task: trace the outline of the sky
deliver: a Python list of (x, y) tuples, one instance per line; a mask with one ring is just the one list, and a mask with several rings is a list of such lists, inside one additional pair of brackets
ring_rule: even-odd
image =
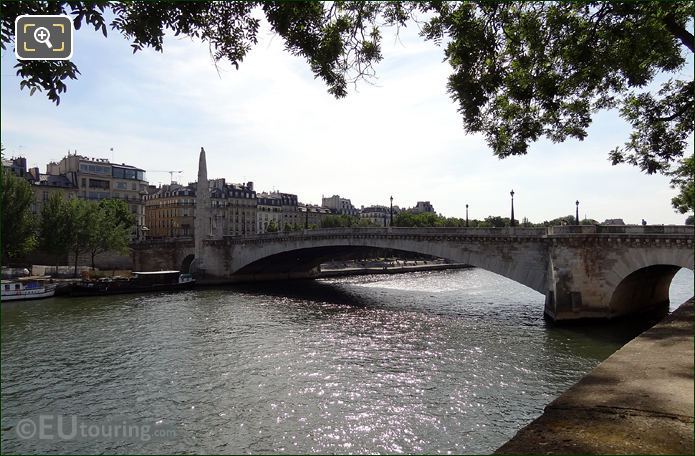
[[(336, 101), (322, 81), (314, 78), (305, 60), (285, 52), (283, 40), (265, 28), (259, 33), (259, 42), (236, 70), (224, 61), (215, 66), (206, 44), (183, 37), (166, 37), (163, 54), (150, 49), (133, 54), (128, 42), (112, 31), (107, 38), (85, 27), (75, 33), (73, 60), (81, 72), (79, 79), (70, 81), (58, 107), (43, 94), (21, 91), (13, 67), (16, 62), (12, 48), (2, 51), (0, 133), (7, 156), (25, 156), (29, 166), (38, 166), (44, 173), (48, 162), (60, 160), (69, 151), (144, 168), (150, 184), (169, 184), (169, 170), (184, 171), (174, 179), (184, 183), (196, 181), (199, 147), (205, 147), (209, 178), (226, 178), (228, 182), (254, 181), (256, 192), (275, 190), (298, 194), (300, 202), (320, 203), (322, 196), (340, 195), (351, 199), (356, 207), (388, 203), (391, 195), (395, 206), (409, 207), (426, 200), (445, 216), (465, 217), (465, 204), (469, 204), (469, 218), (483, 218), (489, 215), (510, 216), (510, 190), (514, 190), (515, 218), (539, 222), (575, 213), (575, 201), (580, 200), (580, 215), (601, 221), (620, 217), (627, 223), (682, 224), (687, 216), (674, 212), (669, 201), (676, 193), (665, 176), (647, 176), (631, 165), (611, 166), (607, 152), (626, 141), (631, 129), (614, 111), (597, 113), (584, 141), (571, 140), (557, 144), (544, 140), (532, 145), (527, 156), (496, 159), (481, 135), (465, 134), (456, 106), (445, 90), (450, 67), (443, 59), (443, 49), (418, 37), (416, 28), (411, 26), (398, 35), (384, 34), (383, 61), (376, 65), (377, 79), (351, 87), (348, 97)], [(692, 56), (680, 77), (693, 78)]]

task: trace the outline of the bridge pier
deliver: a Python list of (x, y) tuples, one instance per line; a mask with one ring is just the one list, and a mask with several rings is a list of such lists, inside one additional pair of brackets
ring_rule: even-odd
[(672, 278), (681, 267), (693, 269), (692, 239), (667, 236), (645, 236), (641, 232), (626, 236), (606, 235), (598, 236), (594, 233), (554, 233), (549, 235), (549, 253), (548, 290), (546, 294), (544, 312), (547, 317), (555, 321), (587, 319), (611, 319), (632, 314), (662, 312), (669, 307), (669, 289)]

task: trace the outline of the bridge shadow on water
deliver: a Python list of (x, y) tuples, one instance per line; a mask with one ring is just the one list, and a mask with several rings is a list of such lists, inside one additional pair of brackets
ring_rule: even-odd
[(618, 318), (610, 320), (585, 320), (556, 323), (545, 320), (545, 326), (546, 344), (553, 346), (555, 350), (560, 350), (571, 341), (572, 350), (576, 350), (576, 346), (581, 346), (586, 355), (594, 357), (600, 361), (611, 355), (614, 351), (641, 334), (663, 319), (667, 313), (667, 309)]
[(276, 281), (239, 284), (225, 286), (216, 288), (257, 296), (268, 296), (306, 301), (321, 304), (328, 304), (361, 308), (382, 307), (371, 298), (347, 291), (343, 288), (332, 283), (328, 283), (310, 279), (296, 279), (291, 281)]

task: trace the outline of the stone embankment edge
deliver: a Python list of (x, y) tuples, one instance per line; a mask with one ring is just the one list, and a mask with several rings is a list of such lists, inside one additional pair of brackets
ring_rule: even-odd
[(693, 302), (691, 298), (663, 320), (628, 343), (600, 364), (577, 383), (546, 407), (542, 415), (517, 433), (513, 438), (498, 449), (497, 454), (693, 454), (694, 367)]

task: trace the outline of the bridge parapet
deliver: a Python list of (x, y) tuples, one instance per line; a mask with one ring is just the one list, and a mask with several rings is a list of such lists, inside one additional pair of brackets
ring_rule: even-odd
[(346, 237), (344, 238), (367, 236), (374, 236), (394, 238), (403, 237), (445, 237), (450, 238), (455, 237), (482, 238), (480, 237), (497, 238), (507, 237), (514, 238), (532, 238), (539, 239), (546, 235), (548, 229), (544, 228), (507, 227), (501, 228), (452, 228), (430, 227), (402, 227), (370, 228), (361, 227), (357, 228), (339, 228), (308, 230), (286, 233), (282, 232), (258, 234), (251, 236), (224, 236), (224, 239), (234, 244), (249, 242), (276, 242), (282, 240), (315, 239), (330, 237)]
[(553, 226), (547, 228), (547, 235), (584, 234), (612, 234), (645, 235), (656, 234), (663, 235), (687, 235), (692, 237), (695, 233), (695, 227), (687, 225), (683, 226), (679, 225), (618, 225), (566, 225), (564, 226)]
[(130, 247), (134, 249), (146, 249), (161, 246), (184, 245), (193, 244), (193, 237), (180, 237), (178, 238), (171, 238), (153, 239), (137, 240), (131, 243)]
[(473, 239), (490, 238), (531, 239), (597, 236), (641, 237), (671, 239), (692, 239), (695, 233), (692, 226), (655, 225), (651, 226), (612, 226), (590, 225), (568, 225), (566, 226), (540, 227), (467, 228), (419, 227), (404, 227), (370, 228), (366, 227), (307, 230), (286, 233), (282, 232), (257, 234), (250, 236), (224, 236), (224, 240), (209, 240), (205, 243), (235, 244), (256, 243), (333, 238), (359, 238), (364, 237), (438, 239)]

